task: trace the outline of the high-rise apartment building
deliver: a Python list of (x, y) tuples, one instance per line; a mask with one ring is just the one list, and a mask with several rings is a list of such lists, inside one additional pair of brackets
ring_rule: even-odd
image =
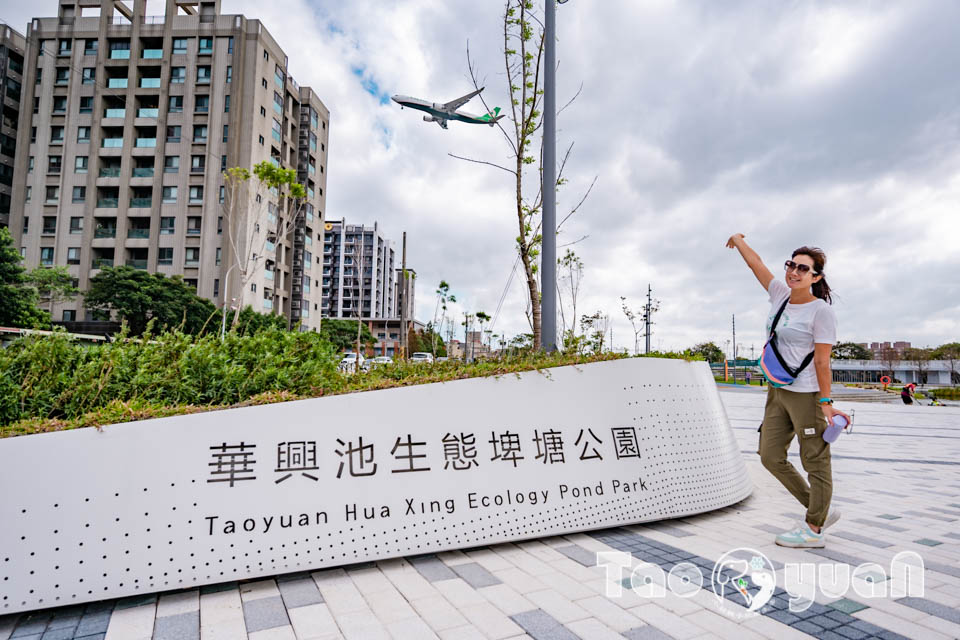
[(396, 283), (395, 252), (390, 240), (385, 237), (376, 222), (372, 228), (361, 225), (348, 225), (343, 221), (328, 220), (324, 226), (324, 236), (322, 270), (322, 309), (324, 317), (341, 318), (361, 317), (367, 319), (399, 318)]
[[(300, 87), (288, 73), (288, 57), (259, 20), (221, 13), (220, 0), (166, 0), (164, 16), (146, 16), (147, 0), (60, 0), (58, 18), (34, 18), (27, 29), (21, 115), (10, 224), (29, 268), (39, 265), (66, 265), (83, 291), (100, 268), (122, 264), (168, 275), (180, 274), (217, 305), (231, 300), (260, 312), (282, 313), (307, 331), (319, 325), (321, 288), (309, 285), (320, 276), (310, 248), (323, 238), (329, 112), (310, 87)], [(295, 171), (308, 196), (297, 208), (269, 192), (258, 195), (241, 220), (224, 214), (224, 170), (231, 167), (251, 168), (264, 160)], [(53, 319), (79, 320), (81, 304), (77, 301), (58, 305)], [(233, 255), (229, 224), (240, 225), (237, 237), (247, 238)], [(238, 262), (247, 264), (250, 276), (241, 280)]]
[(0, 23), (0, 100), (2, 100), (2, 111), (0, 123), (0, 226), (8, 226), (11, 206), (18, 124), (22, 94), (25, 39), (22, 35), (7, 25)]

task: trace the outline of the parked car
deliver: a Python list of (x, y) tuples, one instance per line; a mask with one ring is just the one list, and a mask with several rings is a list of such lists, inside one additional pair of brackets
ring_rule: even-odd
[(393, 359), (389, 356), (377, 356), (372, 361), (372, 366), (379, 366), (391, 364), (393, 363)]
[(423, 352), (414, 352), (410, 358), (411, 362), (418, 363), (433, 363), (434, 361), (433, 355), (431, 353)]
[(358, 356), (359, 360), (360, 369), (365, 370), (369, 369), (369, 365), (363, 357), (364, 356), (349, 352), (344, 354), (339, 364), (339, 370), (347, 372), (352, 372), (356, 370)]

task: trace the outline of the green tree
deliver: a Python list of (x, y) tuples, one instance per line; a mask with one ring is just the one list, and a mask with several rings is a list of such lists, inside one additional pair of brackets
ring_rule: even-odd
[(723, 351), (712, 341), (695, 345), (689, 352), (693, 355), (700, 355), (708, 362), (723, 362), (725, 358)]
[(41, 266), (29, 271), (25, 275), (26, 282), (36, 290), (41, 300), (48, 302), (49, 306), (48, 312), (52, 315), (54, 306), (60, 302), (75, 299), (79, 291), (73, 284), (73, 278), (66, 267), (62, 266), (48, 267)]
[[(339, 352), (349, 351), (353, 352), (356, 348), (356, 339), (359, 321), (346, 319), (324, 319), (321, 326), (320, 335), (331, 344)], [(365, 323), (360, 323), (361, 341), (364, 345), (372, 345), (376, 340)]]
[(933, 350), (932, 359), (946, 362), (950, 373), (951, 384), (956, 384), (960, 383), (960, 371), (957, 370), (960, 368), (960, 342), (955, 342), (942, 345)]
[(873, 356), (872, 352), (868, 349), (858, 344), (850, 342), (843, 342), (835, 345), (832, 350), (831, 358), (841, 360), (871, 360)]
[(414, 353), (418, 352), (431, 353), (436, 357), (447, 357), (447, 349), (441, 335), (434, 330), (432, 323), (428, 323), (423, 330), (415, 331), (411, 331), (410, 338), (410, 352)]
[(37, 290), (29, 285), (18, 251), (14, 248), (12, 236), (7, 228), (0, 226), (0, 325), (24, 328), (38, 328), (49, 327), (49, 315), (37, 307)]
[[(544, 34), (542, 16), (538, 15), (534, 0), (505, 0), (502, 28), (505, 81), (511, 107), (506, 112), (507, 124), (495, 123), (506, 141), (508, 165), (449, 154), (453, 157), (494, 167), (511, 174), (512, 213), (516, 214), (518, 234), (515, 238), (515, 248), (524, 273), (528, 306), (528, 320), (533, 333), (533, 342), (537, 349), (541, 342), (541, 300), (538, 270), (542, 243), (541, 216), (544, 197), (556, 198), (556, 192), (565, 182), (564, 169), (572, 151), (572, 142), (565, 152), (556, 173), (556, 186), (544, 195), (542, 187), (542, 156), (535, 137), (542, 125)], [(557, 231), (583, 204), (596, 181), (596, 177), (580, 200), (564, 215), (557, 214)], [(481, 83), (467, 48), (468, 71), (475, 89), (481, 89)], [(479, 97), (488, 112), (492, 111), (481, 93)]]
[(142, 335), (150, 320), (154, 320), (157, 328), (171, 328), (183, 325), (183, 331), (191, 335), (215, 328), (209, 319), (218, 311), (209, 300), (197, 296), (193, 288), (184, 282), (180, 276), (167, 277), (160, 273), (153, 274), (126, 266), (105, 268), (90, 281), (90, 287), (85, 296), (84, 304), (87, 309), (101, 313), (114, 313), (129, 325), (131, 334)]
[(233, 329), (242, 335), (253, 335), (260, 332), (272, 329), (287, 330), (287, 321), (282, 315), (258, 313), (252, 307), (248, 305), (241, 310), (237, 322), (233, 325)]

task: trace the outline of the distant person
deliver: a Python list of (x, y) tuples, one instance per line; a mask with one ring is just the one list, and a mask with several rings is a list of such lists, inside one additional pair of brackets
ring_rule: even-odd
[[(769, 340), (759, 361), (769, 384), (759, 446), (762, 463), (808, 511), (795, 528), (776, 536), (776, 544), (789, 547), (815, 548), (825, 546), (825, 530), (840, 518), (839, 510), (830, 509), (832, 491), (831, 446), (821, 438), (829, 420), (836, 415), (848, 416), (834, 407), (830, 394), (832, 378), (830, 367), (831, 350), (836, 341), (836, 318), (832, 308), (831, 290), (825, 279), (825, 253), (816, 247), (799, 247), (785, 263), (784, 281), (776, 279), (755, 251), (746, 244), (743, 234), (733, 234), (725, 246), (736, 248), (768, 294), (770, 303), (766, 331)], [(809, 484), (787, 459), (787, 451), (794, 437), (799, 438), (801, 462), (808, 476)]]
[(909, 405), (913, 404), (913, 393), (917, 385), (913, 383), (909, 383), (902, 388), (901, 394), (901, 398), (904, 404)]
[(745, 377), (746, 383), (748, 386), (751, 385), (751, 372), (747, 371), (749, 372), (746, 372)]

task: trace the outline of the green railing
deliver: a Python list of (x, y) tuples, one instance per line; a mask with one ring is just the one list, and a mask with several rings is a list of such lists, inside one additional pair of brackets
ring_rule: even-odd
[(144, 49), (142, 52), (142, 59), (162, 59), (163, 55), (163, 49)]
[(107, 118), (121, 118), (121, 119), (125, 117), (125, 108), (107, 108), (104, 112), (104, 117)]
[(118, 208), (118, 198), (104, 198), (102, 199), (98, 199), (97, 204), (97, 208)]
[(139, 88), (159, 88), (161, 85), (161, 78), (146, 77), (148, 78), (140, 78)]
[(108, 88), (128, 88), (128, 78), (109, 78), (108, 81)]
[(159, 118), (159, 108), (140, 108), (137, 112), (137, 117), (142, 118)]
[(156, 147), (156, 138), (137, 138), (135, 144), (136, 147), (141, 148), (149, 148)]
[(110, 54), (110, 59), (130, 59), (130, 49), (111, 49)]
[(94, 237), (97, 238), (116, 238), (116, 227), (101, 227), (96, 229), (95, 228)]
[(127, 259), (126, 262), (126, 266), (132, 267), (136, 269), (147, 270), (147, 259)]
[(130, 199), (130, 207), (135, 208), (148, 208), (152, 206), (152, 197), (134, 197)]
[(149, 238), (150, 234), (149, 228), (144, 229), (142, 228), (130, 228), (127, 232), (127, 238)]
[(149, 177), (154, 177), (154, 167), (136, 167), (132, 169), (132, 177), (138, 178)]
[(123, 138), (104, 138), (102, 141), (102, 148), (123, 148)]
[(92, 268), (97, 269), (108, 267), (113, 267), (114, 263), (114, 260), (109, 258), (95, 258), (92, 263)]
[(121, 171), (119, 167), (103, 167), (99, 169), (99, 177), (119, 177)]

